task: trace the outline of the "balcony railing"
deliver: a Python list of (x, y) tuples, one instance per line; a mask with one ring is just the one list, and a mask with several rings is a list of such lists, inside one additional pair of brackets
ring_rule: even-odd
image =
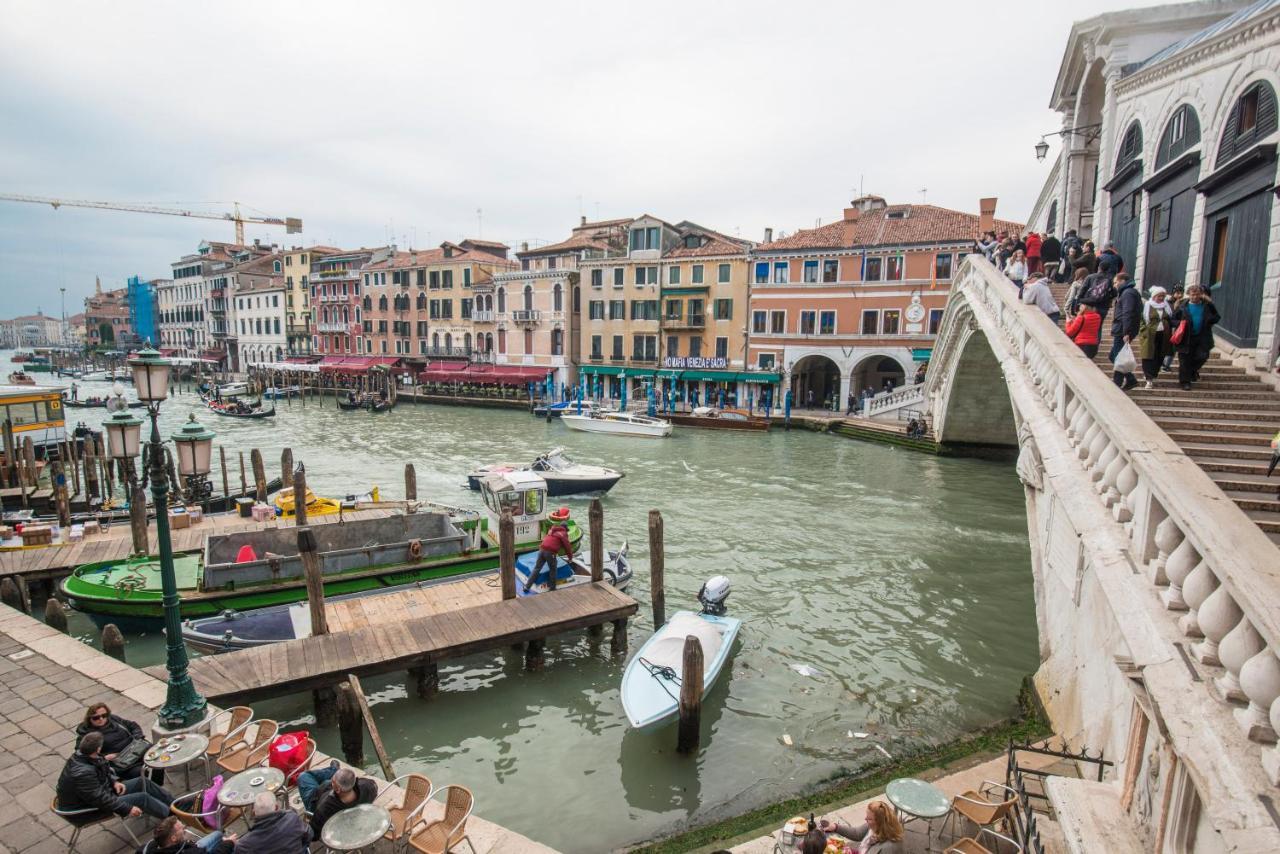
[(678, 317), (674, 318), (669, 317), (664, 319), (663, 326), (668, 329), (674, 330), (685, 329), (700, 329), (705, 328), (705, 315), (692, 315), (682, 318)]
[(335, 323), (331, 322), (329, 323), (320, 323), (316, 325), (317, 330), (321, 332), (340, 332), (345, 333), (349, 331), (351, 324), (339, 322)]
[(475, 322), (494, 322), (494, 312), (490, 310), (483, 310), (481, 311), (474, 311), (472, 317)]
[(317, 279), (327, 280), (340, 279), (356, 279), (359, 274), (357, 270), (345, 269), (343, 270), (335, 270), (313, 271), (310, 275), (310, 280), (313, 281)]
[(516, 310), (512, 312), (512, 317), (515, 323), (537, 323), (541, 318), (542, 312), (535, 309), (533, 310)]
[(434, 358), (471, 358), (474, 352), (466, 348), (452, 347), (429, 347), (423, 355)]

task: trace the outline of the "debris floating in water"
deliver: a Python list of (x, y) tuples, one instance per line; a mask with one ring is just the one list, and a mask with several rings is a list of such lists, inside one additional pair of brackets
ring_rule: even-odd
[(788, 734), (784, 733), (782, 737), (783, 743), (788, 746), (792, 746), (793, 742), (792, 737)]
[(855, 738), (863, 739), (867, 738), (869, 734), (865, 732), (851, 732), (850, 735)]
[(789, 667), (800, 675), (806, 677), (814, 677), (822, 675), (822, 672), (813, 666), (806, 664), (793, 664)]
[(875, 744), (876, 749), (879, 751), (887, 758), (891, 761), (893, 761), (893, 757), (884, 747), (879, 744)]

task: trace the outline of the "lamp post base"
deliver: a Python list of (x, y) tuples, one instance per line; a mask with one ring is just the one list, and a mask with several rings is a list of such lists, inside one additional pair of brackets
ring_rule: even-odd
[(150, 730), (152, 740), (156, 742), (173, 735), (192, 733), (198, 733), (206, 736), (211, 734), (211, 727), (215, 710), (207, 707), (204, 714), (200, 720), (188, 726), (172, 728), (164, 726), (158, 718), (152, 725)]

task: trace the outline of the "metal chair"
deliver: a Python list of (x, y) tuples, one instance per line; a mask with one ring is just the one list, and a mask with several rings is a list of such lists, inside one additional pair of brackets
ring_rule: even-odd
[(252, 708), (245, 706), (235, 706), (218, 713), (211, 723), (211, 730), (217, 727), (219, 719), (229, 716), (226, 732), (210, 734), (206, 755), (211, 758), (217, 758), (225, 745), (234, 743), (236, 739), (253, 720), (254, 712)]
[(412, 818), (431, 797), (434, 789), (428, 777), (417, 773), (410, 773), (401, 776), (381, 786), (378, 793), (379, 799), (389, 790), (404, 781), (408, 781), (404, 788), (404, 797), (399, 805), (387, 807), (393, 825), (383, 837), (392, 842), (398, 849), (407, 843)]
[(281, 791), (287, 803), (288, 792), (291, 788), (296, 788), (298, 776), (311, 769), (311, 765), (317, 750), (317, 746), (315, 740), (309, 737), (305, 741), (307, 750), (302, 760), (287, 775)]
[(433, 791), (430, 797), (418, 808), (417, 817), (421, 819), (421, 813), (437, 794), (446, 793), (444, 818), (422, 824), (414, 830), (412, 815), (408, 846), (423, 854), (447, 854), (457, 845), (464, 841), (473, 854), (475, 850), (466, 832), (466, 823), (474, 808), (474, 796), (468, 788), (457, 785), (448, 785), (439, 790)]
[(248, 768), (262, 763), (268, 758), (271, 740), (275, 738), (279, 728), (277, 721), (266, 719), (260, 719), (252, 742), (248, 741), (247, 734), (243, 734), (235, 742), (223, 744), (221, 753), (216, 764), (224, 771), (231, 774), (240, 773)]
[[(1024, 850), (1020, 844), (1011, 838), (985, 827), (981, 827), (976, 837), (968, 837), (958, 840), (945, 850), (945, 854), (997, 854), (1004, 851), (1012, 850), (1017, 854), (1021, 854)], [(980, 841), (985, 837), (991, 837), (993, 846), (989, 848), (983, 845)], [(1005, 843), (1012, 848), (1002, 848), (1000, 843)]]
[(142, 843), (127, 824), (126, 817), (94, 807), (70, 809), (59, 808), (56, 794), (51, 803), (51, 811), (66, 821), (74, 828), (68, 844), (70, 854), (75, 854), (79, 837), (85, 828), (98, 824), (118, 819), (136, 845), (140, 847)]
[[(1017, 802), (1017, 793), (1009, 787), (990, 781), (983, 781), (977, 792), (970, 790), (954, 797), (949, 818), (960, 816), (970, 821), (979, 829), (991, 827), (997, 823), (1006, 821)], [(1001, 800), (993, 800), (991, 796), (1001, 792), (1005, 797)]]
[[(178, 796), (170, 805), (170, 812), (189, 828), (204, 835), (219, 829), (209, 822), (209, 818), (219, 816), (219, 826), (223, 829), (240, 817), (242, 810), (237, 807), (221, 807), (215, 804), (214, 809), (208, 812), (197, 811), (204, 805), (200, 802), (205, 790), (201, 789)], [(192, 809), (184, 808), (189, 800)]]

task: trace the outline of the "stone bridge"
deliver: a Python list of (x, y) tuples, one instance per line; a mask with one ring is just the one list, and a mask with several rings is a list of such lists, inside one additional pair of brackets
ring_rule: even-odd
[(1104, 749), (1117, 763), (1107, 786), (1054, 778), (1049, 789), (1075, 850), (1280, 851), (1280, 749), (1276, 745), (1280, 708), (1280, 550), (1156, 424), (1034, 306), (1022, 306), (1011, 283), (984, 259), (970, 254), (955, 281), (929, 369), (925, 395), (938, 441), (955, 449), (1016, 448), (1018, 474), (1024, 485), (1041, 659), (1034, 684), (1056, 731), (1076, 748)]

